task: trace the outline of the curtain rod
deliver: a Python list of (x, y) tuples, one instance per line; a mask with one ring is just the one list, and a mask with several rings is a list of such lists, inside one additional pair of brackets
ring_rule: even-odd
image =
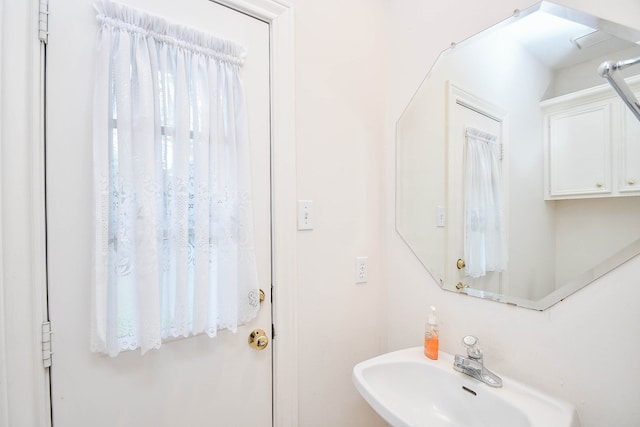
[(640, 57), (636, 57), (631, 59), (616, 61), (606, 61), (601, 64), (598, 69), (599, 74), (604, 78), (605, 78), (631, 110), (638, 120), (640, 121), (640, 103), (628, 86), (625, 81), (618, 73), (618, 71), (633, 65), (640, 63)]

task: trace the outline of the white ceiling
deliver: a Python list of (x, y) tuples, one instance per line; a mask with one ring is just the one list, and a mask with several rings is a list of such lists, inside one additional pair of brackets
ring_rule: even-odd
[[(504, 31), (505, 35), (519, 41), (527, 49), (543, 64), (553, 69), (558, 69), (603, 56), (610, 52), (615, 52), (638, 45), (634, 43), (617, 38), (596, 29), (539, 10), (513, 22), (503, 27), (498, 31)], [(581, 49), (571, 40), (588, 35), (584, 42), (593, 41), (593, 45)], [(627, 58), (610, 58), (612, 60), (625, 59)]]

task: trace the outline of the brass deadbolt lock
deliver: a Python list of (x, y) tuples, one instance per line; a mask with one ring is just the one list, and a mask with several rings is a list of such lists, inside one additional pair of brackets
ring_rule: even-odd
[(251, 348), (258, 350), (263, 350), (268, 347), (269, 340), (264, 330), (260, 329), (255, 329), (249, 334), (248, 342)]

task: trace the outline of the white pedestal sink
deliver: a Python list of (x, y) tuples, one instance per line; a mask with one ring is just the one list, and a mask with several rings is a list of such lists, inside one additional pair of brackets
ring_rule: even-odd
[(378, 414), (395, 427), (581, 427), (580, 420), (574, 407), (566, 402), (549, 396), (525, 385), (501, 376), (503, 380), (503, 388), (493, 388), (453, 369), (453, 356), (441, 351), (437, 362), (424, 357), (422, 346), (381, 355), (358, 364), (353, 368), (353, 381), (359, 392)]

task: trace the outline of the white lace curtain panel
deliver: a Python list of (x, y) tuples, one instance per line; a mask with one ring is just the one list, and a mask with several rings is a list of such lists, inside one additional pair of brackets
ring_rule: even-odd
[(237, 330), (237, 326), (254, 318), (260, 308), (251, 200), (248, 129), (240, 71), (245, 53), (240, 46), (109, 1), (98, 1), (96, 6), (101, 27), (98, 35), (93, 120), (94, 186), (95, 202), (94, 270), (92, 300), (91, 350), (115, 356), (121, 351), (140, 348), (142, 353), (161, 346), (162, 339), (206, 333), (213, 338), (219, 329)]
[(466, 129), (466, 145), (464, 189), (464, 254), (466, 266), (465, 271), (466, 275), (476, 278), (484, 276), (490, 271), (500, 272), (506, 270), (507, 262), (506, 237), (503, 209), (502, 194), (501, 148), (496, 136), (471, 128)]

